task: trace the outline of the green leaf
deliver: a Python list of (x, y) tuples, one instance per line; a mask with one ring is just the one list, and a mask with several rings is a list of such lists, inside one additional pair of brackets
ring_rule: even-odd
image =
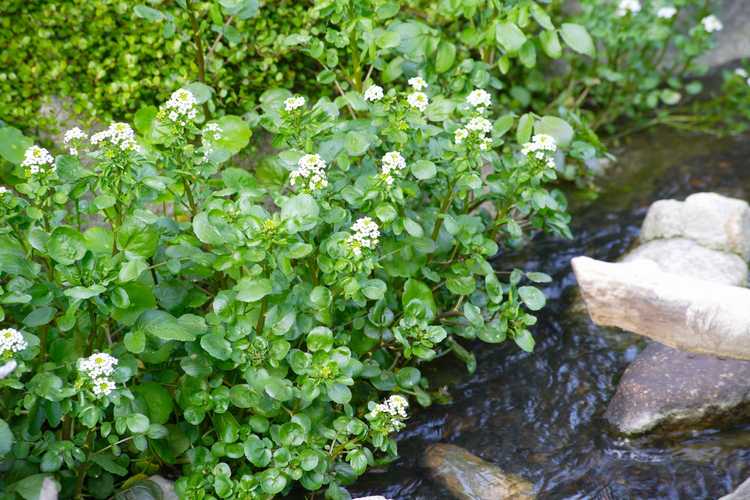
[(404, 285), (404, 291), (402, 297), (402, 303), (405, 309), (411, 302), (418, 302), (421, 306), (426, 315), (425, 320), (432, 320), (437, 314), (437, 307), (431, 290), (429, 286), (423, 282), (413, 279), (408, 279)]
[(110, 473), (119, 476), (126, 476), (128, 473), (128, 469), (118, 464), (110, 454), (106, 453), (93, 453), (89, 456), (92, 461), (101, 467), (101, 468)]
[(33, 474), (13, 484), (13, 490), (26, 500), (40, 500), (41, 497), (45, 479), (48, 479), (54, 486), (56, 492), (60, 492), (60, 486), (51, 475), (43, 474)]
[(453, 43), (443, 40), (438, 44), (438, 47), (435, 62), (435, 71), (438, 73), (443, 73), (449, 70), (454, 64), (456, 53), (456, 47)]
[(572, 23), (562, 24), (560, 32), (565, 43), (572, 49), (578, 53), (594, 57), (595, 53), (595, 46), (593, 40), (584, 26)]
[(549, 16), (546, 11), (542, 7), (535, 3), (531, 3), (531, 14), (534, 19), (540, 26), (546, 30), (554, 30), (554, 26)]
[(571, 142), (574, 136), (574, 129), (564, 120), (555, 116), (543, 116), (536, 124), (535, 129), (536, 133), (546, 134), (552, 136), (560, 147), (567, 147)]
[(16, 165), (20, 165), (23, 161), (26, 149), (33, 145), (33, 141), (22, 134), (20, 130), (9, 126), (0, 127), (0, 156), (9, 162)]
[(208, 101), (211, 97), (213, 90), (210, 86), (200, 82), (193, 82), (188, 84), (185, 88), (192, 93), (196, 100), (197, 104), (202, 104)]
[(421, 378), (421, 372), (417, 368), (411, 367), (404, 367), (395, 373), (396, 380), (399, 386), (406, 389), (410, 389), (418, 384)]
[(137, 17), (140, 17), (152, 22), (159, 21), (163, 20), (165, 17), (163, 13), (153, 8), (149, 7), (145, 5), (139, 4), (134, 7), (134, 12)]
[(540, 272), (526, 272), (526, 277), (533, 282), (538, 283), (549, 283), (553, 280), (548, 274)]
[(528, 308), (533, 311), (537, 311), (543, 308), (546, 302), (546, 296), (538, 289), (531, 286), (522, 286), (517, 290), (521, 299)]
[(437, 171), (436, 167), (434, 163), (428, 160), (419, 160), (411, 164), (411, 172), (417, 179), (422, 180), (426, 180), (432, 178), (436, 175)]
[(352, 396), (351, 391), (347, 386), (339, 383), (333, 383), (328, 386), (328, 395), (331, 400), (337, 403), (341, 404), (345, 404), (350, 401)]
[(526, 37), (523, 32), (519, 29), (517, 25), (511, 22), (499, 22), (496, 26), (495, 35), (496, 33), (496, 40), (507, 52), (514, 53), (520, 49), (526, 41)]
[(530, 140), (533, 129), (534, 122), (533, 115), (528, 112), (520, 117), (516, 135), (516, 139), (519, 144), (523, 144), (528, 142)]
[(23, 320), (23, 324), (30, 327), (37, 327), (45, 325), (51, 322), (57, 312), (55, 308), (48, 306), (44, 306), (35, 309), (28, 314)]
[(361, 156), (367, 151), (370, 145), (370, 142), (364, 133), (355, 131), (350, 131), (345, 135), (344, 145), (348, 154), (351, 156)]
[(135, 329), (164, 340), (192, 341), (196, 338), (195, 334), (185, 327), (173, 316), (165, 311), (157, 310), (148, 310), (141, 314), (136, 322)]
[(144, 433), (148, 430), (150, 423), (148, 417), (142, 414), (138, 413), (126, 415), (126, 424), (131, 433), (140, 434)]
[(525, 329), (515, 335), (514, 340), (517, 345), (522, 349), (527, 352), (532, 352), (535, 346), (535, 341), (532, 335), (528, 330)]
[(98, 284), (96, 284), (89, 287), (78, 286), (67, 289), (63, 292), (65, 296), (71, 297), (71, 298), (79, 300), (85, 300), (91, 298), (96, 297), (105, 292), (107, 288)]
[(251, 133), (248, 123), (238, 116), (226, 115), (215, 121), (221, 129), (221, 138), (215, 143), (215, 147), (226, 151), (231, 154), (235, 154), (242, 150), (247, 145), (252, 134)]
[(476, 289), (476, 279), (472, 276), (462, 276), (460, 277), (453, 277), (446, 280), (446, 286), (453, 294), (460, 295), (469, 295)]
[(307, 346), (309, 351), (314, 352), (321, 350), (324, 351), (329, 351), (333, 345), (333, 335), (331, 330), (326, 327), (319, 326), (311, 330), (308, 334), (306, 340)]
[(230, 358), (232, 351), (232, 346), (230, 342), (226, 340), (221, 333), (213, 333), (202, 336), (200, 342), (201, 346), (208, 354), (217, 359), (226, 360)]
[(256, 302), (260, 300), (264, 297), (272, 293), (273, 289), (273, 285), (270, 279), (264, 278), (255, 279), (243, 278), (237, 283), (237, 300), (244, 302)]
[(554, 59), (561, 57), (562, 53), (562, 49), (557, 31), (544, 31), (539, 36), (540, 42), (545, 53), (550, 57)]
[(47, 250), (50, 257), (59, 263), (67, 265), (72, 264), (81, 259), (86, 254), (86, 244), (84, 236), (80, 232), (70, 227), (63, 226), (55, 228), (47, 244)]
[(145, 349), (146, 343), (146, 337), (143, 331), (136, 330), (127, 333), (124, 337), (123, 342), (125, 346), (128, 351), (133, 353), (138, 354), (142, 353)]
[(308, 194), (299, 194), (288, 199), (282, 204), (280, 218), (285, 221), (288, 230), (293, 233), (310, 230), (317, 225), (320, 212), (320, 208), (314, 198)]
[(11, 449), (14, 442), (14, 438), (13, 434), (10, 429), (9, 425), (2, 419), (0, 419), (0, 458), (10, 452)]
[(167, 424), (174, 407), (173, 399), (169, 391), (157, 382), (146, 381), (132, 388), (133, 392), (144, 399), (148, 408), (148, 416), (151, 423), (160, 424)]
[(368, 298), (372, 300), (379, 300), (383, 298), (387, 290), (387, 284), (383, 281), (379, 279), (368, 279), (362, 288), (362, 293)]
[(12, 276), (32, 276), (32, 269), (23, 247), (13, 238), (8, 235), (0, 235), (0, 274), (6, 273)]

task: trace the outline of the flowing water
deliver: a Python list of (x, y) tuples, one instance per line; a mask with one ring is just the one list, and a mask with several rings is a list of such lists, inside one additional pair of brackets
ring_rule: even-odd
[(371, 472), (350, 488), (356, 496), (380, 494), (393, 499), (452, 499), (451, 494), (431, 479), (419, 463), (426, 445), (436, 442), (453, 443), (504, 469), (532, 481), (540, 498), (660, 498), (691, 499), (716, 498), (730, 491), (750, 475), (750, 425), (677, 434), (626, 438), (617, 435), (602, 418), (620, 376), (645, 343), (632, 335), (594, 326), (583, 316), (569, 311), (576, 295), (575, 282), (569, 263), (571, 258), (582, 254), (605, 260), (617, 260), (634, 242), (649, 204), (661, 198), (683, 198), (693, 192), (710, 191), (750, 199), (750, 137), (720, 140), (709, 137), (681, 136), (665, 130), (633, 139), (601, 181), (601, 194), (597, 201), (574, 207), (574, 240), (568, 241), (541, 236), (523, 253), (499, 257), (495, 267), (505, 270), (516, 266), (552, 274), (555, 284), (546, 290), (549, 301), (535, 330), (536, 350), (530, 355), (509, 344), (473, 346), (478, 359), (478, 370), (470, 377), (459, 364), (444, 363), (429, 376), (437, 385), (451, 381), (452, 402), (417, 412), (399, 438), (400, 459), (385, 470)]

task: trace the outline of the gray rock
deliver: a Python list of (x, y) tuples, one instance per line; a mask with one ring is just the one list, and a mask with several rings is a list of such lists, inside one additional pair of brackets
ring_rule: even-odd
[(678, 237), (690, 239), (707, 248), (737, 254), (746, 261), (750, 258), (750, 207), (745, 201), (726, 197), (715, 193), (697, 193), (690, 196), (683, 202), (672, 200), (657, 201), (650, 207), (642, 227), (641, 240), (645, 242), (657, 239), (678, 238)]
[(427, 450), (424, 457), (424, 464), (430, 471), (433, 477), (442, 484), (457, 498), (463, 500), (482, 500), (527, 499), (534, 498), (533, 485), (529, 482), (513, 474), (506, 473), (498, 467), (483, 460), (460, 447), (454, 445), (441, 443), (430, 446)]
[(699, 423), (703, 425), (727, 423), (745, 418), (750, 412), (750, 361), (731, 360), (679, 351), (654, 342), (648, 346), (626, 370), (605, 414), (606, 419), (621, 432), (627, 434), (638, 434), (658, 428), (675, 429)]
[(621, 261), (630, 262), (640, 259), (649, 260), (656, 263), (660, 270), (667, 272), (732, 286), (747, 286), (748, 266), (738, 255), (706, 248), (691, 240), (682, 238), (671, 238), (667, 239), (649, 241), (629, 252)]
[(721, 1), (713, 1), (708, 4), (720, 19), (724, 26), (723, 30), (715, 34), (716, 46), (699, 60), (700, 63), (713, 67), (721, 66), (731, 61), (750, 57), (750, 19), (750, 3), (746, 0), (725, 0)]
[(720, 500), (750, 500), (750, 479), (747, 479), (733, 492), (718, 499)]

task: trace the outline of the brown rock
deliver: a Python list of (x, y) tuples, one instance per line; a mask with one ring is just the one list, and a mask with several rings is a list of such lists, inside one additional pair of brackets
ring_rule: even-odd
[(626, 370), (604, 417), (620, 431), (627, 434), (642, 433), (656, 428), (675, 429), (699, 423), (704, 426), (727, 423), (747, 417), (750, 411), (750, 361), (724, 359), (712, 356), (683, 352), (654, 342), (647, 347)]
[(463, 500), (499, 500), (530, 499), (534, 498), (533, 485), (529, 482), (518, 476), (504, 472), (498, 467), (483, 460), (460, 447), (453, 445), (440, 443), (430, 446), (427, 450), (424, 457), (424, 464), (430, 471), (434, 478), (446, 487), (457, 498)]

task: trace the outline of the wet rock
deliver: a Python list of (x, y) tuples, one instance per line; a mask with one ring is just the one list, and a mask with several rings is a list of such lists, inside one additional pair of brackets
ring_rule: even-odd
[(707, 248), (737, 254), (745, 260), (750, 259), (750, 207), (745, 201), (726, 197), (715, 193), (696, 193), (686, 198), (684, 202), (673, 200), (660, 200), (651, 205), (643, 224), (641, 232), (641, 241), (646, 242), (657, 239), (676, 238), (686, 238), (694, 241)]
[(746, 286), (748, 274), (747, 264), (736, 254), (705, 248), (692, 240), (681, 238), (666, 239), (649, 241), (630, 252), (622, 259), (623, 263), (641, 259), (649, 260), (656, 263), (662, 271), (733, 286)]
[(750, 500), (750, 479), (745, 480), (736, 490), (729, 494), (719, 498), (719, 500)]
[(638, 434), (658, 428), (675, 429), (694, 424), (711, 425), (728, 423), (745, 418), (750, 414), (750, 361), (733, 360), (684, 352), (656, 343), (648, 346), (626, 370), (604, 417), (621, 432), (628, 434)]
[(750, 3), (746, 0), (722, 0), (708, 3), (724, 25), (723, 30), (715, 34), (716, 46), (698, 61), (712, 67), (720, 66), (734, 60), (750, 57), (750, 31), (748, 27), (750, 23)]
[(433, 477), (447, 488), (457, 498), (463, 500), (492, 500), (515, 499), (529, 499), (534, 498), (533, 485), (529, 482), (518, 476), (504, 472), (498, 467), (483, 460), (460, 447), (454, 445), (441, 443), (430, 446), (427, 450), (424, 457), (424, 464), (430, 471)]
[(352, 500), (391, 500), (381, 496), (369, 496), (365, 497), (360, 497)]
[(138, 481), (125, 490), (120, 492), (115, 495), (114, 500), (179, 500), (175, 491), (173, 482), (158, 475), (154, 475), (145, 480)]

